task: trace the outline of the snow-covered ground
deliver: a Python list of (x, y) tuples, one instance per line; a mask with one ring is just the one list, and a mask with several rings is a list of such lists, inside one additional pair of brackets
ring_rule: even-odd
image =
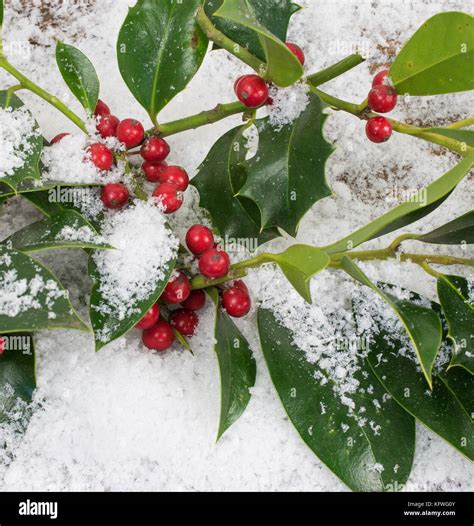
[[(0, 454), (0, 488), (4, 490), (293, 490), (346, 491), (345, 486), (309, 451), (290, 424), (271, 385), (259, 348), (253, 315), (239, 324), (251, 343), (259, 366), (257, 381), (248, 410), (216, 446), (215, 441), (219, 411), (219, 373), (212, 349), (211, 310), (208, 306), (192, 344), (196, 356), (178, 350), (159, 356), (144, 350), (137, 332), (95, 354), (92, 338), (82, 333), (59, 331), (36, 335), (38, 387), (35, 397), (35, 411), (25, 435), (21, 438), (3, 428), (9, 447)], [(328, 164), (328, 178), (336, 195), (317, 204), (303, 221), (298, 238), (303, 243), (322, 245), (334, 241), (396, 204), (411, 189), (424, 186), (453, 166), (457, 158), (437, 147), (396, 134), (386, 145), (378, 146), (366, 141), (362, 122), (340, 112), (329, 119), (326, 129), (327, 138), (340, 145)], [(116, 36), (131, 0), (83, 0), (71, 3), (54, 0), (6, 0), (4, 49), (16, 66), (81, 112), (54, 66), (54, 45), (56, 38), (77, 45), (93, 60), (102, 81), (101, 96), (119, 117), (147, 118), (120, 78), (115, 57)], [(324, 87), (327, 91), (357, 102), (365, 98), (374, 72), (389, 64), (397, 50), (425, 19), (442, 10), (471, 10), (473, 5), (467, 0), (299, 0), (305, 8), (293, 18), (289, 37), (306, 50), (308, 72), (316, 71), (359, 49), (368, 59), (365, 64)], [(414, 490), (473, 490), (472, 465), (437, 437), (419, 425), (414, 469), (408, 487)], [(163, 111), (160, 121), (172, 120), (233, 99), (233, 80), (247, 70), (224, 52), (213, 52), (182, 96)], [(394, 115), (398, 119), (441, 125), (467, 116), (472, 104), (472, 93), (401, 101)], [(216, 139), (240, 120), (237, 116), (217, 124), (170, 138), (172, 161), (193, 173)], [(43, 256), (72, 291), (72, 299), (84, 315), (89, 284), (86, 275), (86, 259), (79, 250)], [(433, 281), (414, 265), (390, 262), (363, 266), (370, 276), (394, 283), (433, 297)], [(472, 177), (465, 180), (440, 210), (410, 229), (423, 230), (438, 226), (472, 209)], [(344, 305), (342, 294), (351, 289), (345, 278), (322, 273), (313, 285), (316, 301), (314, 316), (330, 311), (333, 303)], [(0, 208), (0, 239), (39, 217), (39, 213), (18, 197)], [(264, 270), (253, 272), (248, 283), (269, 302), (268, 291), (273, 291), (276, 306), (279, 294), (297, 308), (300, 301), (279, 275)], [(28, 93), (21, 93), (23, 100), (33, 109), (46, 138), (74, 128), (62, 116)], [(173, 219), (180, 234), (197, 219), (192, 209), (198, 198), (193, 189), (187, 191), (185, 207)], [(5, 73), (0, 73), (1, 86), (12, 84)], [(388, 244), (386, 238), (372, 243), (374, 247)], [(266, 248), (281, 248), (281, 240)]]

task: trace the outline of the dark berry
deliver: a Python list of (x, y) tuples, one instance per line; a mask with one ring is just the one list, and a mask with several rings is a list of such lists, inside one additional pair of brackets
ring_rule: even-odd
[(120, 183), (112, 183), (106, 185), (103, 189), (101, 195), (101, 199), (105, 207), (111, 209), (120, 209), (127, 204), (129, 197), (129, 192), (126, 186)]
[(132, 148), (137, 146), (142, 143), (145, 135), (145, 131), (143, 126), (140, 122), (136, 120), (131, 118), (127, 118), (119, 123), (116, 134), (118, 140), (126, 146), (126, 148)]
[(99, 117), (98, 122), (96, 126), (97, 131), (103, 138), (112, 137), (116, 136), (117, 128), (120, 122), (116, 116), (110, 115), (106, 115), (102, 117)]
[(110, 169), (113, 165), (114, 159), (112, 152), (106, 145), (100, 143), (96, 143), (89, 146), (87, 150), (88, 158), (98, 169), (102, 171), (106, 171)]
[(248, 314), (251, 308), (251, 301), (249, 293), (240, 286), (234, 286), (225, 290), (222, 295), (222, 305), (229, 315), (236, 318), (242, 317)]
[(305, 55), (302, 49), (297, 45), (293, 43), (287, 42), (286, 45), (290, 50), (297, 58), (301, 64), (302, 65), (306, 64), (305, 63)]
[(100, 98), (97, 103), (96, 108), (94, 114), (96, 117), (100, 116), (102, 117), (111, 113), (109, 108), (107, 104), (105, 104)]
[(389, 74), (389, 70), (382, 70), (376, 75), (375, 76), (372, 83), (372, 87), (378, 86), (379, 85), (387, 85), (387, 81), (386, 80)]
[(186, 171), (182, 168), (178, 166), (168, 166), (163, 169), (160, 181), (162, 183), (166, 183), (170, 184), (174, 186), (179, 190), (183, 192), (188, 188), (189, 184), (189, 177)]
[(149, 182), (153, 182), (158, 183), (161, 181), (161, 176), (163, 172), (167, 165), (167, 162), (155, 162), (145, 161), (142, 165), (142, 169), (145, 174), (146, 178)]
[(188, 231), (186, 235), (186, 243), (188, 248), (193, 254), (198, 256), (213, 248), (214, 246), (214, 237), (212, 231), (208, 228), (202, 225), (193, 225)]
[(369, 93), (368, 98), (368, 102), (369, 106), (373, 111), (383, 113), (387, 113), (393, 110), (397, 103), (397, 94), (394, 88), (386, 85), (376, 85)]
[(142, 339), (143, 343), (149, 350), (164, 351), (171, 347), (175, 340), (175, 334), (170, 324), (163, 320), (159, 320), (153, 327), (143, 332)]
[(257, 75), (245, 75), (235, 84), (235, 92), (239, 100), (248, 107), (253, 108), (259, 107), (267, 101), (269, 94), (269, 89), (267, 84), (264, 79), (263, 79)]
[(169, 282), (165, 288), (160, 299), (166, 303), (177, 305), (187, 300), (191, 292), (191, 288), (189, 280), (185, 274), (179, 271)]
[(150, 137), (145, 140), (141, 148), (140, 152), (142, 156), (146, 161), (157, 162), (164, 161), (170, 153), (170, 148), (168, 144), (164, 139), (157, 137)]
[(188, 310), (197, 311), (201, 310), (204, 306), (206, 301), (206, 296), (204, 290), (192, 290), (189, 296), (186, 300), (182, 302), (182, 306)]
[(70, 133), (62, 133), (57, 135), (51, 140), (50, 144), (52, 144), (50, 145), (58, 143), (65, 137), (71, 135)]
[(146, 330), (151, 328), (158, 322), (160, 315), (160, 308), (158, 304), (154, 304), (141, 320), (140, 322), (135, 325), (135, 329)]
[(387, 141), (391, 137), (392, 133), (392, 126), (390, 122), (384, 117), (373, 117), (368, 120), (366, 126), (366, 135), (372, 142), (377, 143), (382, 143)]
[(188, 337), (193, 336), (197, 327), (199, 319), (196, 313), (190, 310), (184, 309), (180, 309), (173, 312), (170, 317), (170, 323), (177, 331), (183, 335)]
[(199, 261), (199, 268), (202, 275), (208, 278), (214, 279), (222, 277), (228, 274), (231, 264), (229, 255), (224, 251), (216, 249), (212, 249), (205, 252), (201, 257)]
[(165, 183), (158, 186), (153, 193), (153, 197), (157, 198), (157, 199), (162, 205), (164, 209), (164, 214), (170, 214), (175, 212), (182, 206), (183, 202), (183, 196), (182, 192), (178, 190), (175, 186)]

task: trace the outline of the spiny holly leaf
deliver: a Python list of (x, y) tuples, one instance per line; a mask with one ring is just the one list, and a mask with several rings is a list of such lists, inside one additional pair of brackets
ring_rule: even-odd
[(2, 293), (0, 303), (0, 325), (2, 334), (47, 329), (73, 329), (90, 331), (79, 318), (68, 298), (68, 293), (57, 279), (49, 270), (27, 255), (0, 244), (0, 289)]
[(474, 399), (472, 395), (474, 391), (474, 376), (468, 372), (464, 368), (458, 367), (454, 368), (451, 368), (447, 371), (441, 371), (438, 373), (438, 377), (454, 395), (464, 409), (466, 414), (472, 423), (474, 423)]
[(438, 296), (449, 326), (449, 330), (448, 337), (452, 340), (454, 348), (450, 367), (458, 366), (463, 367), (472, 374), (474, 375), (474, 303), (470, 301), (469, 289), (470, 285), (466, 279), (458, 276), (454, 276), (444, 275), (439, 278), (437, 284)]
[(399, 94), (422, 96), (466, 91), (474, 89), (474, 77), (471, 73), (474, 69), (474, 19), (471, 15), (460, 12), (445, 12), (434, 16), (424, 23), (405, 45), (395, 60), (390, 70), (390, 76)]
[(90, 114), (94, 113), (97, 103), (99, 95), (100, 87), (98, 76), (92, 63), (85, 54), (73, 46), (58, 41), (56, 48), (56, 61), (61, 74), (68, 87), (81, 104)]
[[(286, 43), (289, 23), (292, 16), (302, 8), (290, 0), (284, 0), (269, 3), (268, 0), (247, 0), (247, 4), (253, 13), (257, 21), (279, 39)], [(265, 62), (265, 53), (257, 33), (248, 27), (213, 15), (222, 5), (225, 0), (206, 0), (204, 7), (207, 15), (211, 18), (212, 22), (220, 31), (261, 60)]]
[(257, 121), (256, 125), (259, 133), (259, 144), (257, 153), (253, 158), (242, 164), (247, 174), (247, 180), (238, 194), (254, 201), (259, 207), (262, 218), (262, 228), (279, 227), (295, 237), (299, 223), (307, 211), (319, 200), (331, 195), (331, 191), (326, 182), (325, 173), (326, 163), (334, 148), (324, 139), (323, 128), (327, 116), (323, 114), (323, 104), (316, 95), (311, 95), (309, 104), (301, 115), (293, 123), (278, 127), (273, 127), (268, 118)]
[[(17, 422), (21, 420), (26, 416), (24, 404), (31, 402), (33, 392), (36, 387), (35, 368), (35, 355), (32, 335), (27, 333), (19, 333), (0, 336), (0, 424), (7, 423), (14, 418)], [(19, 405), (18, 400), (24, 402)]]
[[(24, 181), (28, 179), (40, 179), (39, 165), (43, 144), (43, 140), (39, 131), (39, 128), (35, 120), (34, 128), (31, 135), (25, 139), (24, 143), (17, 146), (14, 153), (23, 160), (23, 164), (13, 169), (7, 173), (0, 171), (0, 182), (11, 188), (16, 192), (17, 187)], [(23, 102), (14, 94), (9, 94), (5, 91), (0, 91), (0, 108), (7, 109), (11, 108), (14, 111), (22, 108), (33, 119), (31, 113), (24, 106)]]
[(434, 310), (417, 304), (412, 301), (406, 300), (401, 300), (392, 294), (386, 292), (381, 288), (372, 283), (356, 264), (349, 257), (344, 257), (341, 262), (342, 269), (359, 282), (369, 287), (380, 296), (395, 313), (403, 325), (407, 333), (416, 352), (421, 368), (431, 389), (432, 386), (432, 370), (441, 344), (442, 336), (442, 328), (440, 318)]
[(202, 0), (188, 0), (181, 2), (174, 0), (138, 0), (135, 6), (131, 8), (120, 31), (117, 46), (117, 54), (120, 72), (131, 92), (142, 106), (146, 109), (153, 121), (163, 107), (184, 89), (198, 71), (208, 48), (208, 40), (195, 21), (195, 14)]
[(200, 195), (200, 206), (208, 210), (211, 216), (213, 225), (217, 228), (221, 236), (229, 240), (255, 245), (251, 250), (255, 249), (258, 245), (281, 235), (274, 229), (260, 230), (261, 219), (259, 210), (254, 203), (246, 198), (235, 196), (245, 182), (245, 173), (241, 168), (238, 163), (244, 160), (247, 150), (243, 134), (249, 126), (241, 126), (229, 131), (217, 141), (198, 170), (197, 176), (193, 178), (192, 183), (198, 190)]
[(419, 192), (420, 198), (401, 204), (367, 225), (339, 241), (324, 248), (328, 253), (333, 254), (354, 248), (365, 242), (387, 234), (415, 222), (429, 214), (445, 201), (474, 165), (474, 152), (468, 155), (454, 167), (427, 187)]
[(285, 87), (292, 85), (296, 82), (303, 76), (304, 72), (303, 68), (299, 61), (287, 47), (285, 43), (278, 38), (266, 27), (260, 23), (248, 0), (225, 0), (220, 8), (214, 12), (214, 17), (220, 17), (227, 20), (248, 28), (257, 34), (265, 55), (266, 69), (264, 77), (278, 86)]
[(474, 244), (474, 210), (466, 214), (439, 228), (416, 239), (426, 243), (451, 245), (466, 244)]
[(436, 433), (468, 458), (474, 461), (474, 445), (471, 420), (459, 400), (440, 378), (437, 372), (433, 376), (433, 390), (427, 390), (425, 380), (420, 370), (415, 355), (406, 352), (406, 342), (400, 340), (399, 336), (387, 332), (382, 321), (372, 320), (377, 327), (377, 331), (366, 334), (371, 340), (368, 361), (372, 370), (380, 382), (395, 400), (408, 412), (427, 427)]
[(14, 248), (23, 252), (34, 252), (51, 249), (68, 248), (113, 249), (98, 233), (90, 223), (80, 214), (73, 210), (65, 210), (25, 227), (8, 238), (5, 242)]
[(214, 347), (219, 363), (221, 382), (221, 408), (220, 421), (217, 439), (218, 441), (229, 427), (238, 420), (245, 410), (251, 398), (250, 389), (255, 385), (256, 375), (256, 363), (249, 345), (245, 338), (228, 315), (219, 307), (219, 296), (216, 289), (210, 289), (208, 292), (216, 307), (215, 328), (215, 342)]
[[(295, 346), (291, 332), (278, 322), (270, 310), (260, 309), (258, 315), (259, 332), (263, 352), (275, 388), (291, 421), (306, 444), (345, 484), (355, 491), (384, 491), (405, 483), (409, 476), (413, 459), (415, 440), (414, 420), (393, 401), (387, 398), (384, 391), (371, 373), (360, 374), (360, 383), (354, 399), (358, 408), (366, 407), (365, 417), (371, 426), (356, 417), (335, 393), (333, 381), (323, 382), (317, 378), (321, 373), (324, 378), (331, 378), (324, 369), (307, 361), (302, 350)], [(375, 406), (374, 400), (378, 402), (379, 408)], [(383, 469), (376, 468), (383, 465)]]

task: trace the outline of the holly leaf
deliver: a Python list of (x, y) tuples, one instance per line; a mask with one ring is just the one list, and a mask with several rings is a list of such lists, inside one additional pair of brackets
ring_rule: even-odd
[(56, 49), (56, 61), (61, 74), (66, 84), (74, 95), (89, 114), (93, 114), (95, 110), (99, 96), (100, 86), (99, 80), (95, 69), (92, 63), (85, 54), (73, 46), (61, 42), (57, 42)]
[(442, 275), (437, 282), (437, 289), (439, 299), (449, 326), (449, 331), (448, 336), (453, 343), (453, 352), (450, 367), (455, 367), (457, 366), (465, 368), (469, 373), (474, 375), (474, 303), (470, 301), (470, 285), (466, 279), (458, 276)]
[(2, 334), (48, 329), (72, 329), (89, 331), (86, 325), (81, 321), (70, 302), (68, 292), (52, 273), (45, 267), (27, 255), (12, 249), (4, 245), (0, 245), (0, 287), (2, 294), (0, 301), (0, 325)]
[(365, 242), (390, 233), (415, 222), (426, 216), (441, 205), (469, 172), (474, 163), (474, 152), (469, 154), (454, 167), (427, 187), (419, 191), (417, 198), (406, 202), (396, 207), (372, 222), (339, 241), (324, 248), (330, 255), (354, 248)]
[(98, 233), (92, 225), (80, 214), (73, 210), (63, 210), (35, 223), (29, 225), (18, 231), (7, 239), (5, 242), (17, 250), (24, 252), (36, 252), (49, 249), (68, 248), (113, 249)]
[[(43, 140), (36, 120), (32, 132), (20, 145), (19, 143), (15, 149), (14, 154), (23, 160), (21, 166), (14, 168), (7, 173), (0, 171), (0, 182), (9, 187), (15, 192), (20, 184), (28, 179), (40, 179), (39, 163), (43, 145)], [(33, 119), (31, 112), (25, 108), (23, 102), (14, 94), (8, 94), (7, 91), (0, 91), (0, 108), (6, 109), (10, 108), (14, 111), (21, 108)]]
[(304, 75), (304, 70), (299, 61), (287, 47), (285, 43), (278, 38), (267, 28), (259, 22), (257, 16), (248, 0), (225, 0), (216, 12), (214, 12), (214, 17), (220, 17), (231, 22), (244, 26), (257, 34), (265, 55), (266, 69), (264, 77), (278, 86), (287, 87), (298, 81)]
[(463, 368), (459, 367), (451, 368), (447, 371), (440, 371), (438, 374), (439, 380), (443, 382), (464, 409), (466, 414), (472, 423), (474, 423), (474, 401), (472, 394), (474, 391), (474, 377)]
[(431, 308), (419, 305), (409, 300), (403, 300), (399, 299), (394, 295), (387, 292), (373, 283), (351, 259), (344, 257), (341, 262), (341, 268), (357, 281), (370, 288), (379, 295), (382, 299), (396, 314), (403, 326), (409, 337), (428, 385), (432, 388), (432, 372), (435, 361), (439, 351), (442, 339), (442, 331), (441, 320), (435, 311)]
[[(354, 491), (382, 491), (391, 489), (405, 483), (409, 476), (413, 459), (415, 440), (414, 420), (393, 401), (388, 399), (375, 377), (369, 372), (361, 370), (357, 392), (354, 398), (358, 412), (364, 406), (367, 424), (341, 400), (340, 395), (336, 394), (334, 382), (326, 371), (317, 364), (308, 362), (302, 350), (294, 344), (292, 333), (278, 322), (271, 311), (261, 308), (258, 313), (258, 326), (263, 353), (275, 388), (291, 421), (303, 440), (327, 467)], [(321, 375), (329, 381), (320, 381)], [(378, 400), (378, 407), (373, 403)]]
[(164, 107), (187, 86), (198, 70), (205, 56), (208, 46), (208, 40), (195, 21), (195, 14), (202, 0), (188, 0), (181, 2), (174, 0), (138, 0), (135, 6), (130, 9), (119, 34), (117, 46), (117, 53), (119, 68), (125, 82), (136, 99), (147, 111), (153, 121)]
[[(35, 355), (32, 335), (27, 333), (18, 333), (4, 336), (0, 336), (0, 424), (9, 423), (14, 419), (17, 422), (25, 417), (25, 404), (31, 403), (32, 395), (36, 387), (35, 368)], [(19, 400), (23, 403), (18, 404)]]
[(200, 193), (200, 206), (208, 210), (212, 219), (212, 223), (218, 230), (221, 236), (227, 239), (246, 244), (252, 253), (259, 245), (280, 235), (276, 229), (260, 230), (261, 219), (259, 210), (253, 202), (243, 197), (235, 196), (242, 187), (247, 177), (238, 163), (244, 161), (247, 151), (244, 134), (248, 126), (240, 126), (229, 131), (217, 141), (200, 167), (197, 174), (191, 181)]
[(435, 230), (417, 238), (418, 241), (435, 244), (455, 245), (462, 244), (474, 244), (474, 210), (464, 215), (459, 217)]
[(214, 332), (215, 336), (214, 350), (217, 356), (219, 365), (221, 382), (221, 412), (217, 440), (219, 440), (229, 427), (237, 421), (246, 409), (251, 397), (250, 389), (255, 385), (256, 375), (256, 363), (248, 342), (231, 319), (220, 307), (217, 289), (210, 289), (208, 293), (214, 303), (216, 311)]
[(437, 14), (425, 22), (408, 41), (396, 58), (390, 70), (390, 77), (399, 94), (403, 94), (419, 96), (443, 94), (470, 90), (474, 89), (474, 77), (471, 73), (474, 69), (474, 19), (471, 15), (460, 12), (447, 12)]
[(308, 210), (319, 200), (331, 195), (331, 191), (326, 182), (325, 173), (326, 162), (335, 149), (324, 139), (323, 128), (327, 116), (322, 112), (323, 104), (316, 95), (310, 95), (310, 102), (302, 114), (291, 124), (276, 127), (271, 124), (268, 118), (257, 121), (256, 125), (259, 133), (259, 144), (257, 153), (253, 158), (241, 164), (247, 175), (246, 182), (238, 194), (254, 201), (260, 209), (262, 223), (260, 228), (280, 227), (291, 235), (296, 236), (299, 223)]
[[(247, 3), (256, 20), (280, 40), (286, 43), (289, 23), (291, 17), (302, 8), (290, 0), (284, 0), (273, 3), (269, 3), (265, 0), (247, 0)], [(225, 0), (206, 0), (204, 7), (207, 15), (211, 20), (215, 27), (235, 42), (246, 49), (252, 54), (264, 62), (266, 58), (258, 33), (248, 27), (220, 17), (214, 17), (213, 15), (222, 5)]]

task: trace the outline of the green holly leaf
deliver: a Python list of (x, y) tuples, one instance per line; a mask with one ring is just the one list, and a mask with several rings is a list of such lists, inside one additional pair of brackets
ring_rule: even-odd
[[(289, 23), (291, 17), (302, 8), (290, 0), (284, 0), (273, 3), (263, 0), (247, 0), (247, 4), (254, 15), (256, 20), (280, 40), (286, 43)], [(252, 54), (264, 62), (266, 58), (258, 33), (248, 27), (223, 18), (213, 16), (214, 12), (218, 10), (222, 5), (225, 0), (206, 0), (204, 7), (206, 13), (218, 30), (219, 30), (239, 45), (245, 48)]]
[[(43, 144), (43, 140), (39, 131), (38, 125), (35, 120), (35, 124), (31, 135), (26, 139), (26, 143), (18, 145), (14, 152), (24, 160), (22, 165), (14, 169), (8, 175), (0, 171), (0, 182), (9, 187), (15, 192), (18, 186), (27, 179), (40, 179), (39, 165)], [(24, 107), (23, 102), (14, 94), (8, 94), (7, 91), (0, 91), (0, 108), (7, 109), (17, 110)], [(29, 115), (33, 118), (29, 110), (24, 109)]]
[(261, 222), (260, 213), (255, 204), (247, 198), (236, 196), (237, 192), (241, 189), (246, 179), (245, 172), (239, 165), (245, 158), (247, 151), (245, 139), (243, 135), (248, 126), (241, 126), (229, 131), (217, 141), (198, 170), (198, 174), (192, 179), (192, 184), (198, 189), (200, 197), (200, 206), (208, 210), (212, 219), (212, 224), (216, 227), (223, 238), (247, 244), (252, 252), (258, 245), (276, 237), (280, 235), (276, 229), (269, 229), (261, 231), (260, 226)]
[(471, 211), (440, 227), (431, 232), (428, 233), (416, 239), (426, 243), (452, 245), (465, 244), (474, 244), (474, 211)]
[(98, 233), (92, 225), (80, 214), (73, 210), (64, 210), (23, 228), (8, 238), (5, 242), (17, 250), (24, 252), (36, 252), (49, 249), (68, 248), (113, 249)]
[[(36, 388), (35, 367), (35, 354), (32, 334), (25, 333), (18, 333), (4, 336), (0, 336), (0, 425), (9, 422), (14, 418), (16, 422), (25, 417), (25, 409), (24, 404), (18, 404), (19, 400), (27, 404), (31, 402), (33, 392)], [(17, 414), (20, 410), (21, 414)]]
[(217, 356), (219, 365), (221, 382), (221, 410), (219, 428), (217, 437), (218, 441), (229, 427), (237, 421), (246, 409), (251, 397), (250, 389), (255, 385), (256, 375), (256, 363), (249, 345), (245, 338), (228, 315), (220, 307), (217, 289), (210, 289), (208, 292), (215, 305), (216, 312), (214, 333), (215, 337), (214, 350)]
[(468, 372), (464, 368), (458, 367), (454, 368), (451, 368), (447, 371), (441, 371), (438, 373), (438, 377), (446, 386), (464, 409), (466, 414), (472, 423), (474, 423), (474, 399), (472, 395), (474, 391), (474, 376)]
[(130, 9), (118, 36), (117, 54), (120, 71), (125, 82), (136, 99), (147, 111), (153, 121), (164, 107), (187, 86), (198, 70), (205, 56), (208, 46), (208, 40), (195, 21), (195, 14), (202, 0), (188, 0), (181, 2), (174, 0), (138, 0), (135, 6)]
[(288, 48), (284, 42), (278, 38), (266, 27), (260, 23), (249, 1), (250, 0), (225, 0), (218, 10), (214, 12), (214, 17), (220, 17), (231, 22), (244, 26), (257, 34), (265, 55), (266, 69), (264, 77), (278, 86), (285, 87), (292, 85), (300, 79), (304, 73), (304, 69), (298, 60)]
[(2, 292), (2, 299), (0, 303), (0, 325), (2, 334), (49, 329), (72, 329), (90, 331), (87, 327), (79, 318), (68, 298), (68, 293), (54, 275), (45, 267), (27, 255), (12, 249), (4, 245), (0, 245), (0, 288)]
[(247, 175), (246, 182), (238, 194), (254, 201), (260, 209), (262, 221), (261, 228), (280, 227), (291, 235), (296, 236), (299, 223), (308, 210), (319, 200), (331, 195), (331, 191), (326, 182), (325, 173), (326, 162), (334, 150), (324, 137), (323, 128), (327, 116), (322, 112), (323, 104), (316, 95), (311, 95), (309, 104), (302, 114), (291, 124), (274, 127), (267, 118), (255, 122), (259, 133), (259, 144), (257, 153), (253, 158), (241, 164)]
[(56, 49), (56, 61), (61, 74), (68, 87), (81, 104), (90, 114), (94, 113), (98, 100), (100, 88), (99, 80), (95, 69), (92, 63), (85, 54), (73, 46), (61, 42), (57, 42)]
[(419, 191), (419, 199), (413, 199), (396, 207), (372, 222), (339, 241), (324, 248), (330, 255), (354, 248), (365, 242), (390, 233), (415, 222), (426, 216), (441, 205), (469, 172), (474, 163), (474, 152), (468, 155), (454, 167), (427, 187)]
[(448, 336), (453, 343), (453, 352), (450, 367), (458, 366), (465, 368), (469, 372), (474, 375), (474, 304), (470, 299), (470, 285), (466, 279), (458, 276), (443, 275), (438, 279), (437, 284), (438, 296), (449, 326), (449, 331)]
[(344, 257), (341, 262), (341, 266), (343, 270), (360, 283), (369, 287), (380, 296), (383, 300), (395, 313), (401, 322), (408, 335), (416, 353), (420, 365), (424, 375), (431, 389), (432, 387), (432, 372), (435, 361), (439, 351), (442, 339), (442, 330), (441, 321), (437, 313), (431, 308), (425, 307), (408, 300), (401, 300), (372, 283), (356, 264), (349, 257)]
[[(4, 13), (4, 9), (3, 0), (0, 0), (0, 31), (1, 31), (3, 24)], [(1, 36), (1, 32), (0, 34)]]
[(417, 31), (406, 44), (396, 58), (390, 70), (390, 76), (399, 94), (403, 94), (419, 96), (443, 94), (470, 90), (474, 89), (474, 77), (471, 73), (474, 69), (474, 19), (471, 15), (460, 12), (446, 12), (437, 14), (425, 22)]
[[(278, 322), (270, 310), (260, 309), (258, 315), (259, 332), (263, 353), (275, 388), (292, 423), (304, 441), (326, 466), (354, 491), (386, 491), (405, 483), (409, 476), (413, 459), (415, 443), (414, 420), (394, 402), (386, 397), (385, 393), (372, 373), (366, 370), (363, 361), (357, 379), (360, 383), (353, 400), (356, 405), (356, 411), (351, 411), (336, 392), (334, 383), (327, 371), (315, 364), (307, 361), (303, 352), (293, 342), (293, 334)], [(363, 406), (366, 424), (357, 413)], [(330, 379), (326, 382), (319, 380), (320, 376)]]

